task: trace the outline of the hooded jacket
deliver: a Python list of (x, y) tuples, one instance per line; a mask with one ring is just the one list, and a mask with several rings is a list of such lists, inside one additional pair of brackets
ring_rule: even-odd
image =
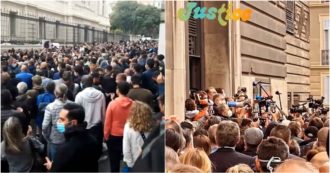
[(103, 122), (106, 107), (105, 102), (105, 98), (102, 92), (92, 87), (88, 87), (76, 95), (75, 102), (83, 107), (85, 111), (85, 120), (88, 124), (86, 129), (89, 129), (101, 122)]
[(62, 146), (58, 148), (58, 152), (55, 156), (50, 172), (98, 172), (98, 160), (101, 154), (101, 150), (98, 149), (98, 143), (95, 137), (90, 134), (85, 128), (86, 124), (85, 122), (76, 126), (67, 127), (64, 133), (65, 141)]
[(109, 106), (107, 108), (105, 120), (104, 129), (104, 137), (107, 141), (110, 135), (115, 136), (123, 136), (124, 127), (130, 111), (130, 108), (133, 102), (130, 98), (126, 97), (119, 97), (114, 100), (115, 101), (110, 102)]

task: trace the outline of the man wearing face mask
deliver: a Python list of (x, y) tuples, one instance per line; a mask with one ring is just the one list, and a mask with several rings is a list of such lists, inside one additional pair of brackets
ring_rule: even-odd
[(46, 156), (47, 162), (44, 164), (50, 172), (98, 172), (98, 160), (101, 152), (98, 148), (98, 144), (97, 139), (88, 133), (86, 128), (87, 124), (84, 120), (85, 118), (85, 112), (83, 107), (77, 104), (73, 103), (66, 103), (60, 113), (59, 119), (57, 122), (57, 130), (65, 135), (65, 141), (61, 148), (60, 147), (52, 163)]
[(42, 125), (42, 131), (43, 135), (47, 141), (48, 143), (48, 154), (47, 154), (50, 159), (50, 160), (54, 160), (57, 150), (64, 142), (65, 141), (63, 133), (62, 133), (58, 130), (56, 125), (59, 118), (59, 114), (61, 110), (66, 103), (73, 103), (67, 99), (67, 95), (68, 89), (66, 85), (64, 84), (58, 84), (55, 89), (55, 93), (56, 99), (46, 107), (44, 118)]
[(16, 59), (12, 58), (11, 61), (9, 68), (8, 66), (8, 71), (11, 73), (18, 74), (20, 72), (20, 68), (18, 64)]
[(217, 110), (218, 114), (221, 118), (223, 120), (230, 120), (233, 114), (231, 110), (229, 108), (227, 104), (221, 104), (217, 106)]

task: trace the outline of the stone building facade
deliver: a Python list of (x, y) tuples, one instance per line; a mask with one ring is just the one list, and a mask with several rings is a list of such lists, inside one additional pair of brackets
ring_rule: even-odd
[(109, 7), (110, 9), (109, 1), (101, 0), (90, 1), (86, 0), (70, 1), (59, 0), (47, 1), (11, 0), (3, 0), (1, 3), (1, 41), (15, 40), (32, 41), (44, 39), (55, 40), (58, 42), (90, 42), (95, 40), (99, 41), (102, 40), (103, 35), (102, 31), (109, 31), (110, 26), (109, 15)]
[(311, 32), (310, 37), (310, 64), (311, 69), (310, 82), (310, 94), (314, 96), (318, 99), (323, 95), (325, 98), (324, 103), (329, 106), (330, 102), (330, 92), (329, 85), (330, 81), (329, 66), (329, 2), (314, 1), (309, 3), (310, 8), (311, 20), (310, 28)]
[[(202, 89), (212, 86), (219, 88), (224, 88), (228, 95), (233, 95), (239, 87), (247, 87), (249, 98), (253, 98), (257, 95), (265, 95), (261, 92), (259, 87), (253, 87), (253, 81), (260, 81), (269, 94), (273, 95), (278, 105), (279, 99), (274, 93), (278, 90), (281, 94), (282, 108), (286, 113), (291, 104), (295, 104), (305, 100), (309, 94), (310, 89), (309, 36), (309, 23), (310, 13), (308, 3), (301, 1), (289, 1), (285, 2), (273, 1), (230, 1), (233, 9), (252, 9), (251, 18), (245, 22), (229, 21), (225, 27), (220, 26), (217, 20), (194, 19), (184, 22), (177, 17), (177, 11), (182, 8), (186, 8), (187, 2), (173, 2), (167, 1), (165, 6), (166, 40), (166, 111), (166, 115), (176, 115), (181, 121), (184, 117), (184, 101), (188, 96), (189, 90), (193, 88)], [(208, 8), (213, 7), (220, 8), (226, 1), (202, 1), (197, 5)]]

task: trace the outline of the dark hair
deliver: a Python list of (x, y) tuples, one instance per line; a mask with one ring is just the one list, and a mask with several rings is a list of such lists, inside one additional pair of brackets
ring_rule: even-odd
[(54, 93), (55, 87), (55, 82), (51, 81), (49, 81), (46, 85), (45, 90), (46, 88), (46, 91), (50, 93)]
[[(283, 161), (288, 158), (289, 154), (289, 149), (285, 142), (281, 139), (276, 137), (269, 137), (269, 138), (262, 141), (259, 145), (256, 153), (259, 160), (267, 160), (267, 161), (273, 157), (278, 157)], [(267, 171), (267, 162), (260, 162), (261, 167), (263, 171)], [(274, 166), (281, 163), (273, 163), (272, 166)]]
[(275, 122), (271, 122), (267, 127), (266, 130), (264, 134), (264, 138), (262, 139), (267, 139), (268, 136), (270, 136), (271, 130), (279, 124)]
[(126, 81), (118, 83), (117, 87), (120, 93), (121, 94), (126, 96), (128, 93), (130, 89), (130, 84), (127, 82)]
[(161, 61), (164, 59), (164, 55), (160, 54), (158, 56), (157, 54), (157, 59)]
[(151, 70), (154, 66), (154, 60), (152, 59), (148, 59), (146, 63)]
[(83, 107), (82, 106), (75, 103), (66, 103), (63, 107), (63, 109), (68, 110), (67, 118), (70, 120), (77, 120), (78, 122), (78, 124), (82, 124), (84, 122), (85, 116), (85, 112)]
[(241, 123), (241, 127), (250, 126), (252, 122), (252, 120), (247, 118), (243, 118)]
[(209, 155), (211, 151), (211, 143), (209, 137), (205, 135), (201, 134), (197, 135), (194, 135), (193, 138), (193, 143), (195, 148), (199, 148), (204, 150), (207, 155)]
[(1, 105), (3, 106), (7, 106), (11, 105), (11, 104), (13, 101), (12, 95), (10, 91), (7, 89), (2, 89), (1, 92)]
[(142, 66), (141, 65), (136, 63), (136, 64), (133, 65), (133, 69), (138, 73), (140, 73), (142, 70)]
[(74, 71), (78, 73), (80, 76), (83, 75), (84, 71), (83, 72), (83, 67), (81, 65), (78, 65), (74, 66)]
[(187, 99), (186, 99), (185, 103), (185, 107), (187, 111), (191, 111), (196, 109), (197, 107), (197, 106), (194, 100), (189, 98)]
[(298, 122), (294, 121), (290, 122), (290, 123), (288, 127), (290, 129), (292, 137), (293, 136), (298, 137), (298, 136), (301, 131), (300, 124)]
[(131, 77), (131, 81), (132, 85), (141, 85), (141, 83), (142, 81), (140, 76), (138, 75), (134, 75)]
[(186, 129), (193, 130), (193, 126), (192, 123), (184, 121), (180, 123), (180, 125), (182, 129)]
[(64, 71), (62, 75), (63, 82), (64, 81), (72, 81), (73, 77), (72, 79), (72, 75), (71, 71)]
[(208, 133), (207, 130), (203, 129), (200, 129), (196, 130), (193, 134), (193, 136), (204, 135), (208, 137)]
[(188, 129), (183, 129), (183, 136), (185, 139), (186, 143), (185, 147), (188, 147), (189, 143), (190, 144), (192, 140), (192, 130)]
[(173, 129), (172, 128), (168, 128), (167, 130), (166, 128), (165, 134), (166, 138), (165, 143), (166, 141), (166, 146), (167, 146), (171, 148), (176, 152), (178, 152), (178, 151), (181, 147), (182, 146), (182, 142), (181, 135)]
[(93, 77), (90, 75), (84, 75), (81, 80), (81, 81), (85, 88), (88, 87), (94, 86), (93, 85)]
[(286, 143), (290, 143), (289, 142), (291, 138), (291, 132), (289, 128), (287, 126), (283, 125), (279, 125), (277, 126), (271, 130), (270, 136), (272, 136), (277, 137), (283, 139)]
[(308, 126), (314, 126), (318, 128), (319, 131), (323, 126), (323, 123), (321, 119), (317, 117), (315, 117), (310, 121)]

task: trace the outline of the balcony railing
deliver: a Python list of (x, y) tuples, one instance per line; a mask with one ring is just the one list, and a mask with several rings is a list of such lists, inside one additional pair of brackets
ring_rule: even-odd
[(322, 50), (322, 64), (320, 65), (329, 65), (329, 50)]

